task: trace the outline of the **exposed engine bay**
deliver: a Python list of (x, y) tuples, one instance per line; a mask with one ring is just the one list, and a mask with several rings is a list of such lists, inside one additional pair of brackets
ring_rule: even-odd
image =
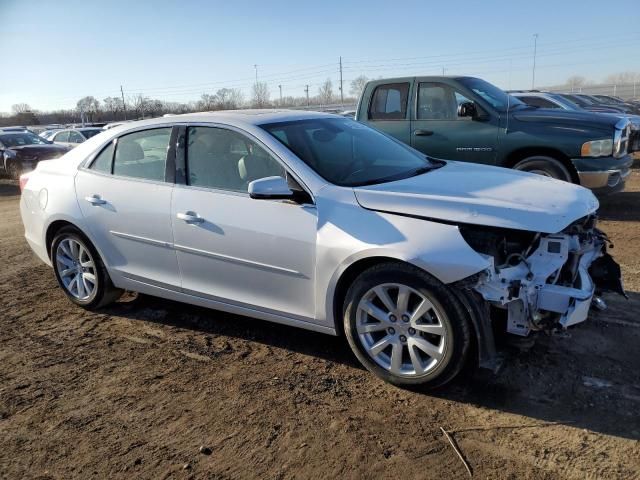
[(602, 308), (607, 306), (598, 296), (605, 291), (612, 291), (625, 295), (622, 285), (620, 267), (607, 252), (609, 241), (605, 234), (596, 228), (596, 215), (589, 215), (573, 223), (561, 232), (554, 234), (543, 234), (524, 231), (461, 225), (460, 230), (467, 243), (478, 252), (488, 256), (492, 266), (468, 281), (465, 286), (478, 293), (492, 306), (506, 310), (507, 316), (507, 332), (526, 337), (531, 331), (549, 330), (568, 327), (586, 320), (592, 301)]

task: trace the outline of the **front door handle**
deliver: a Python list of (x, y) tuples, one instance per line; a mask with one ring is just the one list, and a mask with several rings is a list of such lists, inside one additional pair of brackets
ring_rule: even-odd
[(434, 132), (430, 130), (428, 130), (418, 129), (414, 131), (414, 135), (419, 136), (430, 136), (434, 134)]
[(106, 204), (107, 202), (100, 197), (100, 195), (99, 195), (93, 194), (95, 195), (85, 197), (85, 200), (95, 206), (102, 205)]
[(184, 213), (177, 213), (176, 217), (179, 219), (184, 221), (188, 223), (200, 223), (204, 222), (204, 218), (200, 217), (197, 213), (190, 211), (188, 211)]

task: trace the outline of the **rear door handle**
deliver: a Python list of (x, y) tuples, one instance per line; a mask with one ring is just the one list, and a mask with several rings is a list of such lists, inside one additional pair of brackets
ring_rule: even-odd
[(95, 195), (85, 197), (85, 200), (95, 206), (99, 205), (103, 205), (107, 203), (106, 201), (102, 199), (99, 195), (93, 194)]
[(434, 132), (429, 130), (418, 129), (414, 131), (414, 135), (419, 136), (430, 136), (434, 134)]
[(204, 218), (200, 217), (197, 213), (190, 211), (183, 213), (177, 213), (176, 217), (179, 219), (184, 221), (188, 223), (200, 223), (204, 222)]

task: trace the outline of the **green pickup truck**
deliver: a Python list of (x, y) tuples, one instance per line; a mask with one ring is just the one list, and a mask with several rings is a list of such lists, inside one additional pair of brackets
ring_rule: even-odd
[(368, 82), (358, 103), (356, 119), (380, 130), (432, 157), (502, 166), (545, 175), (589, 187), (598, 195), (623, 190), (632, 162), (631, 151), (638, 148), (640, 131), (632, 131), (628, 119), (598, 113), (542, 109), (529, 106), (486, 81), (471, 77), (432, 76), (383, 79)]

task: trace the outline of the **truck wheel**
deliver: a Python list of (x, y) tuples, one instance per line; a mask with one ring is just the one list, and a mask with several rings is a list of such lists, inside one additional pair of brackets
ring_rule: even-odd
[(572, 178), (567, 168), (558, 160), (554, 158), (546, 156), (537, 155), (535, 156), (528, 157), (518, 162), (513, 168), (516, 170), (524, 171), (541, 175), (568, 182), (572, 182)]
[(366, 270), (357, 277), (347, 292), (343, 312), (344, 330), (350, 347), (363, 366), (387, 382), (400, 386), (438, 387), (453, 379), (463, 367), (470, 351), (472, 334), (468, 316), (449, 288), (427, 273), (409, 265), (394, 262), (377, 265)]

